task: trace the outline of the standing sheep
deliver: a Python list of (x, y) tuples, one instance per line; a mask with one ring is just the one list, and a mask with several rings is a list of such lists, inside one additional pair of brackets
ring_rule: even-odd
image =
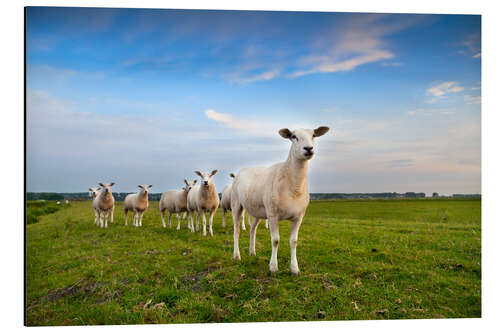
[(107, 228), (108, 216), (112, 217), (111, 218), (111, 222), (113, 222), (113, 216), (115, 200), (112, 194), (111, 188), (115, 183), (113, 182), (109, 184), (98, 183), (101, 187), (99, 194), (96, 197), (93, 202), (93, 206), (95, 211), (97, 211), (100, 227), (104, 227)]
[(216, 174), (217, 170), (214, 170), (210, 173), (201, 173), (199, 170), (194, 172), (202, 178), (201, 183), (188, 192), (188, 198), (187, 206), (188, 212), (188, 223), (192, 232), (194, 232), (193, 217), (193, 213), (197, 212), (196, 222), (196, 229), (198, 232), (198, 224), (199, 216), (202, 215), (203, 229), (203, 236), (206, 236), (206, 218), (205, 214), (206, 212), (210, 213), (209, 220), (209, 232), (212, 237), (213, 235), (213, 228), (212, 230), (213, 219), (219, 204), (219, 197), (217, 191), (213, 182), (212, 177)]
[(242, 169), (235, 178), (232, 187), (231, 204), (234, 223), (234, 248), (233, 259), (241, 260), (239, 249), (239, 236), (240, 232), (239, 223), (244, 209), (253, 217), (250, 230), (250, 242), (249, 251), (251, 256), (256, 255), (255, 248), (255, 237), (259, 219), (268, 218), (271, 236), (272, 253), (269, 265), (271, 273), (278, 272), (277, 252), (280, 238), (278, 224), (279, 220), (291, 220), (290, 246), (291, 250), (291, 258), (290, 269), (293, 274), (300, 274), (296, 254), (298, 232), (309, 201), (309, 195), (307, 181), (308, 162), (313, 156), (314, 138), (321, 136), (328, 132), (329, 127), (319, 127), (315, 130), (307, 129), (299, 129), (292, 132), (286, 128), (282, 129), (278, 132), (282, 137), (291, 140), (291, 146), (288, 157), (285, 162), (275, 164), (269, 167), (251, 167)]
[[(222, 227), (225, 227), (226, 213), (227, 211), (231, 211), (231, 200), (232, 184), (228, 184), (230, 185), (225, 186), (222, 193), (221, 200), (220, 204), (222, 209)], [(241, 225), (243, 230), (246, 230), (245, 223), (245, 212), (244, 210), (242, 219), (242, 223)], [(230, 173), (230, 177), (235, 178), (235, 175), (232, 173)], [(250, 217), (248, 217), (249, 219), (250, 221)]]
[(142, 189), (139, 192), (127, 195), (125, 198), (124, 203), (125, 225), (128, 225), (128, 211), (133, 211), (133, 225), (137, 227), (142, 226), (142, 220), (144, 212), (146, 211), (149, 205), (148, 198), (149, 189), (153, 186), (151, 185), (139, 185), (137, 186)]
[(160, 200), (159, 205), (162, 220), (162, 224), (165, 229), (166, 225), (164, 217), (165, 211), (166, 209), (169, 213), (168, 220), (169, 227), (171, 227), (171, 215), (176, 212), (178, 221), (177, 230), (181, 229), (180, 228), (180, 224), (181, 220), (180, 213), (187, 211), (187, 198), (189, 191), (193, 188), (197, 181), (189, 182), (184, 178), (184, 183), (187, 185), (181, 190), (170, 190), (163, 193)]
[(90, 188), (88, 189), (91, 193), (92, 198), (93, 202), (93, 208), (95, 216), (94, 220), (94, 224), (98, 225), (98, 213), (96, 208), (94, 204), (94, 202), (96, 198), (99, 193), (100, 188), (96, 187), (94, 188)]

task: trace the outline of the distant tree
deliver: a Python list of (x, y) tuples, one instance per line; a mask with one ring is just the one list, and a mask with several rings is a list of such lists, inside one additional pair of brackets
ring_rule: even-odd
[(438, 197), (439, 197), (439, 194), (437, 192), (433, 192), (432, 197), (435, 197), (433, 198)]

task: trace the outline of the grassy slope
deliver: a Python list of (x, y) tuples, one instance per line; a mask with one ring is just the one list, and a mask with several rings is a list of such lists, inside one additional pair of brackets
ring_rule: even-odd
[(481, 317), (481, 200), (419, 200), (381, 201), (327, 201), (311, 203), (299, 234), (298, 259), (302, 274), (296, 278), (289, 273), (289, 224), (285, 221), (280, 223), (281, 242), (278, 256), (280, 272), (274, 275), (268, 274), (268, 262), (271, 250), (269, 233), (262, 222), (257, 233), (257, 257), (248, 257), (248, 231), (243, 231), (240, 238), (242, 262), (232, 262), (232, 226), (222, 229), (220, 211), (216, 216), (213, 238), (189, 233), (184, 222), (180, 231), (161, 227), (157, 201), (152, 203), (140, 229), (123, 225), (122, 204), (118, 204), (115, 213), (115, 223), (105, 230), (94, 227), (91, 202), (73, 203), (70, 208), (42, 217), (40, 222), (27, 226), (27, 325), (60, 325), (199, 322), (225, 322), (410, 318)]

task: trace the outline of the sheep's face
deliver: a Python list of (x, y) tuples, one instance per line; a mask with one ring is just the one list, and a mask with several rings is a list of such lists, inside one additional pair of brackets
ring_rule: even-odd
[(91, 192), (92, 198), (96, 198), (98, 194), (98, 190), (99, 192), (100, 188), (95, 187), (97, 188), (89, 188), (88, 190)]
[(99, 184), (102, 188), (104, 193), (107, 194), (107, 193), (111, 193), (111, 188), (115, 183), (113, 182), (109, 184), (107, 184), (99, 183)]
[(201, 185), (203, 186), (207, 186), (207, 187), (213, 184), (213, 180), (212, 178), (217, 172), (217, 170), (213, 170), (212, 172), (208, 173), (203, 173), (199, 171), (195, 171), (196, 174), (201, 177)]
[(183, 189), (185, 190), (183, 191), (189, 192), (195, 185), (197, 181), (196, 178), (194, 181), (190, 182), (189, 182), (185, 179), (184, 178), (184, 182), (186, 185)]
[(329, 131), (328, 127), (323, 126), (315, 129), (299, 129), (292, 131), (286, 128), (280, 130), (279, 134), (283, 137), (290, 140), (292, 142), (291, 153), (294, 158), (301, 160), (308, 160), (312, 158), (314, 154), (314, 138), (318, 137), (323, 135)]
[(147, 195), (149, 193), (149, 189), (153, 186), (151, 185), (139, 185), (137, 186), (142, 189), (141, 190), (140, 192), (145, 193)]

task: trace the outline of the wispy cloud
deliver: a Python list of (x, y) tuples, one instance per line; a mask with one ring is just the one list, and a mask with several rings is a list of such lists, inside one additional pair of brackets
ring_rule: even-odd
[(459, 92), (464, 90), (465, 89), (461, 86), (460, 86), (459, 82), (449, 81), (447, 82), (446, 82), (435, 84), (428, 89), (427, 92), (428, 94), (436, 97), (440, 97), (447, 94)]
[(461, 83), (454, 81), (448, 81), (446, 82), (436, 83), (432, 84), (430, 88), (427, 89), (426, 94), (433, 97), (427, 103), (434, 103), (450, 94), (457, 93), (463, 91), (464, 87), (459, 84)]
[(330, 73), (353, 70), (359, 66), (384, 60), (390, 59), (395, 57), (393, 51), (389, 50), (387, 43), (383, 38), (390, 34), (402, 29), (411, 24), (410, 22), (392, 22), (388, 23), (384, 21), (385, 15), (373, 14), (365, 16), (356, 16), (347, 22), (345, 27), (327, 35), (329, 37), (323, 37), (318, 44), (328, 45), (327, 48), (322, 47), (299, 59), (299, 64), (301, 68), (292, 72), (289, 77), (293, 78), (316, 73)]
[(481, 96), (475, 96), (465, 95), (464, 98), (464, 102), (467, 104), (481, 104)]
[(232, 82), (244, 84), (260, 81), (267, 81), (273, 79), (277, 77), (281, 74), (281, 70), (277, 68), (273, 68), (275, 69), (270, 69), (253, 75), (246, 73), (233, 73), (226, 76)]
[(471, 56), (474, 58), (480, 58), (481, 56), (481, 35), (479, 34), (471, 34), (465, 37), (465, 39), (459, 45), (466, 49), (464, 50), (460, 50), (459, 53), (464, 55)]
[(417, 116), (422, 115), (422, 116), (441, 115), (450, 115), (455, 114), (455, 110), (454, 109), (442, 108), (418, 108), (408, 111), (407, 110), (407, 115), (413, 116)]

